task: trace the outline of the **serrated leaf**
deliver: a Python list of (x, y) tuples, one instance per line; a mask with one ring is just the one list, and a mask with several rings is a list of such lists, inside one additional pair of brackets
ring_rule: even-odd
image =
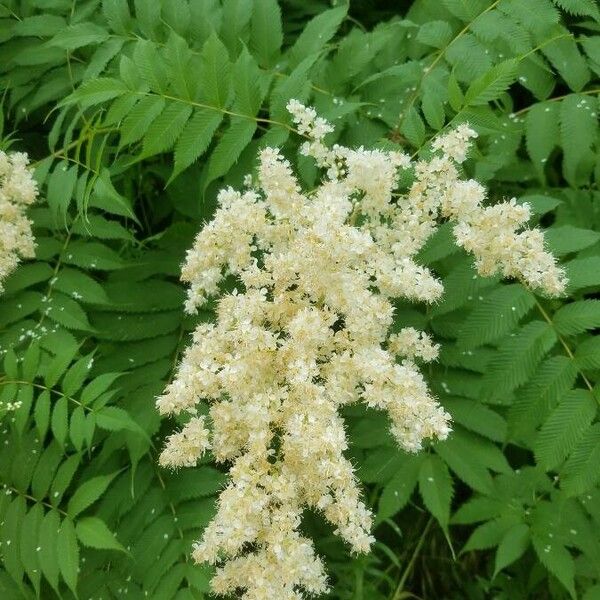
[(117, 431), (128, 430), (140, 434), (144, 437), (148, 437), (146, 433), (131, 417), (126, 411), (120, 408), (112, 406), (108, 406), (100, 409), (98, 412), (94, 413), (96, 418), (96, 424), (101, 428), (110, 431)]
[(556, 333), (545, 323), (540, 321), (531, 321), (519, 330), (514, 335), (507, 338), (500, 347), (497, 355), (490, 363), (483, 382), (484, 388), (490, 397), (499, 397), (503, 394), (510, 392), (527, 381), (532, 374), (543, 357), (554, 345), (557, 341)]
[(415, 107), (411, 106), (408, 110), (401, 126), (401, 132), (414, 147), (420, 147), (423, 143), (425, 139), (425, 126), (420, 116), (418, 111)]
[(122, 268), (124, 266), (123, 261), (119, 255), (113, 250), (107, 246), (96, 242), (75, 241), (69, 246), (69, 250), (63, 258), (64, 263), (77, 266), (83, 269), (107, 270), (108, 271)]
[(211, 155), (208, 163), (206, 179), (204, 183), (205, 190), (209, 183), (226, 174), (229, 170), (236, 162), (242, 152), (252, 139), (257, 128), (257, 121), (238, 118), (231, 118), (231, 124), (219, 141)]
[(570, 293), (586, 288), (594, 286), (600, 286), (600, 256), (591, 256), (587, 257), (574, 259), (565, 265), (565, 271), (568, 279), (567, 290)]
[(77, 521), (76, 528), (76, 534), (80, 541), (86, 546), (99, 549), (116, 550), (127, 553), (126, 549), (119, 543), (112, 532), (108, 528), (104, 521), (97, 517), (86, 517)]
[(597, 484), (600, 479), (600, 470), (597, 465), (600, 465), (600, 424), (597, 423), (588, 429), (578, 442), (569, 458), (565, 463), (560, 475), (561, 487), (566, 493), (572, 496), (582, 494), (590, 490)]
[(145, 134), (151, 124), (163, 110), (165, 105), (165, 100), (160, 96), (154, 95), (150, 95), (141, 99), (130, 111), (119, 130), (121, 147), (130, 145), (140, 140)]
[(289, 52), (291, 66), (295, 67), (305, 59), (321, 50), (335, 34), (338, 28), (345, 17), (347, 12), (347, 6), (341, 6), (320, 13), (305, 25), (300, 35)]
[(554, 575), (569, 592), (572, 598), (576, 597), (574, 582), (575, 569), (573, 559), (571, 555), (566, 548), (557, 541), (550, 542), (535, 535), (532, 538), (533, 546), (540, 561), (552, 575)]
[(409, 500), (417, 483), (422, 457), (418, 456), (404, 456), (399, 468), (390, 481), (386, 484), (380, 497), (377, 515), (377, 521), (381, 521), (395, 514), (404, 507)]
[(588, 329), (594, 329), (600, 327), (600, 300), (588, 299), (569, 303), (562, 306), (553, 316), (553, 323), (555, 328), (560, 335), (574, 335), (582, 332)]
[(571, 186), (576, 187), (587, 182), (594, 166), (594, 153), (592, 149), (598, 130), (598, 119), (596, 115), (598, 108), (597, 100), (589, 98), (582, 94), (572, 94), (563, 99), (560, 104), (560, 139), (563, 150), (563, 174)]
[(161, 153), (171, 149), (184, 128), (192, 112), (192, 107), (186, 104), (178, 102), (174, 102), (169, 104), (157, 118), (152, 123), (149, 127), (144, 137), (143, 148), (143, 156), (146, 157)]
[(56, 440), (63, 446), (66, 438), (68, 427), (68, 399), (62, 395), (55, 404), (52, 412), (51, 427), (52, 432)]
[(283, 41), (283, 37), (281, 19), (281, 12), (277, 0), (255, 0), (251, 20), (251, 29), (250, 46), (254, 55), (257, 57), (260, 65), (267, 68), (273, 67), (279, 56), (281, 46)]
[(457, 341), (460, 348), (471, 349), (498, 340), (511, 331), (535, 304), (535, 297), (525, 288), (519, 284), (512, 284), (502, 286), (485, 296), (483, 300), (478, 303), (462, 325)]
[(169, 182), (176, 178), (179, 174), (189, 166), (206, 151), (218, 127), (223, 119), (223, 114), (209, 109), (197, 109), (187, 123), (177, 141), (175, 148), (175, 164)]
[(519, 523), (510, 528), (504, 535), (497, 549), (495, 558), (494, 577), (503, 569), (517, 560), (522, 556), (529, 546), (530, 542), (530, 536), (529, 527), (524, 523)]
[(59, 569), (57, 550), (57, 540), (60, 527), (60, 519), (58, 511), (54, 510), (50, 510), (46, 514), (40, 525), (39, 534), (39, 559), (41, 570), (48, 581), (55, 591), (58, 591)]
[(67, 26), (46, 43), (50, 47), (56, 47), (68, 50), (73, 50), (91, 44), (98, 44), (104, 41), (109, 37), (109, 33), (103, 28), (91, 22), (84, 22)]
[(34, 419), (40, 439), (43, 439), (48, 429), (50, 418), (50, 391), (45, 390), (37, 397), (34, 409)]
[(203, 83), (201, 91), (203, 100), (212, 106), (222, 108), (227, 108), (229, 104), (231, 96), (231, 65), (228, 56), (228, 51), (214, 32), (207, 40), (203, 46), (201, 58), (202, 58), (201, 79)]
[(445, 464), (439, 457), (432, 455), (428, 455), (422, 462), (419, 472), (419, 490), (425, 505), (430, 512), (438, 521), (445, 531), (448, 525), (450, 510), (450, 506), (453, 494), (452, 480)]
[(98, 476), (92, 478), (86, 481), (77, 488), (69, 500), (67, 510), (70, 518), (73, 519), (79, 514), (99, 499), (106, 490), (118, 473), (116, 472), (111, 474)]
[(549, 250), (556, 256), (562, 256), (569, 253), (578, 251), (588, 247), (596, 243), (600, 240), (600, 233), (589, 229), (585, 229), (568, 225), (558, 227), (554, 227), (545, 231), (545, 240)]
[(577, 370), (573, 361), (565, 356), (554, 356), (545, 361), (522, 389), (518, 393), (516, 402), (511, 406), (509, 414), (509, 428), (512, 435), (530, 440), (533, 433), (539, 424), (543, 422), (560, 398), (572, 387), (577, 375)]
[(475, 80), (469, 87), (465, 95), (465, 105), (470, 106), (479, 106), (484, 105), (496, 99), (509, 88), (516, 78), (516, 69), (518, 63), (516, 59), (509, 59), (498, 64), (493, 67), (483, 75)]
[(94, 350), (87, 355), (81, 358), (71, 366), (64, 376), (61, 386), (61, 388), (65, 396), (73, 396), (81, 387), (94, 363)]
[(594, 337), (584, 340), (577, 348), (575, 354), (575, 360), (578, 366), (582, 369), (595, 369), (600, 368), (600, 337)]
[(94, 279), (80, 270), (64, 267), (58, 273), (54, 282), (54, 288), (77, 300), (89, 303), (104, 304), (108, 302), (108, 297), (102, 286)]
[(589, 391), (577, 389), (566, 394), (561, 400), (542, 427), (535, 442), (534, 449), (537, 462), (547, 470), (553, 469), (560, 464), (575, 447), (580, 438), (588, 428), (596, 413), (596, 403)]
[(417, 34), (416, 39), (423, 44), (437, 48), (444, 48), (452, 38), (452, 29), (447, 21), (435, 20), (420, 25)]
[(559, 139), (559, 130), (558, 107), (557, 102), (546, 102), (534, 104), (527, 113), (525, 120), (525, 137), (527, 150), (535, 168), (543, 183), (545, 180), (544, 169), (547, 161), (553, 149), (557, 146)]
[(65, 581), (72, 592), (77, 598), (77, 583), (79, 567), (79, 549), (73, 523), (69, 518), (65, 518), (62, 523), (56, 541), (56, 552), (58, 556), (58, 564), (62, 575)]
[(76, 103), (85, 108), (108, 101), (123, 95), (129, 91), (126, 85), (119, 79), (105, 77), (92, 79), (84, 83), (73, 93), (59, 103), (59, 106), (63, 106)]
[(73, 454), (66, 459), (60, 466), (53, 480), (50, 492), (50, 498), (54, 506), (57, 506), (60, 502), (65, 491), (69, 485), (75, 473), (81, 462), (81, 456), (78, 454)]

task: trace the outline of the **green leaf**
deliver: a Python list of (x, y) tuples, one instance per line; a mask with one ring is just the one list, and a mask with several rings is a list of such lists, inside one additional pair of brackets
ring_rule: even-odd
[(561, 487), (568, 494), (572, 496), (582, 494), (590, 490), (597, 484), (600, 479), (600, 470), (598, 466), (600, 463), (600, 424), (597, 423), (588, 429), (578, 442), (563, 468), (560, 475)]
[[(95, 181), (94, 187), (90, 199), (90, 206), (98, 207), (112, 214), (118, 215), (130, 218), (139, 224), (139, 222), (132, 209), (131, 201), (119, 193), (115, 188), (111, 180), (110, 170), (103, 168)], [(86, 219), (78, 222), (85, 227), (94, 224), (94, 219), (99, 218), (95, 215), (86, 215)]]
[(569, 592), (572, 598), (576, 598), (574, 579), (575, 569), (573, 559), (571, 555), (566, 548), (557, 541), (553, 541), (546, 539), (542, 539), (534, 534), (532, 540), (534, 549), (540, 561), (552, 575), (554, 575)]
[(594, 329), (600, 327), (600, 300), (588, 299), (569, 303), (562, 306), (553, 316), (553, 323), (555, 328), (560, 335), (566, 336), (578, 334), (588, 329)]
[(94, 477), (88, 480), (78, 487), (69, 500), (67, 511), (72, 520), (79, 514), (99, 499), (106, 490), (112, 481), (118, 473), (116, 472), (111, 474)]
[(41, 577), (38, 552), (37, 552), (39, 532), (41, 523), (44, 516), (44, 511), (40, 503), (35, 503), (27, 513), (22, 521), (20, 547), (21, 559), (28, 577), (33, 583), (36, 593), (39, 598), (40, 582)]
[(58, 591), (59, 566), (58, 562), (57, 543), (60, 526), (60, 519), (58, 511), (54, 510), (49, 510), (40, 525), (39, 534), (39, 559), (41, 570), (48, 581), (55, 591)]
[(228, 25), (221, 29), (220, 35), (230, 54), (234, 57), (238, 54), (242, 41), (247, 40), (247, 30), (250, 20), (253, 8), (253, 0), (223, 0), (223, 21)]
[(577, 348), (575, 354), (575, 360), (578, 366), (582, 369), (596, 369), (600, 368), (600, 337), (592, 337), (582, 342)]
[(77, 598), (77, 583), (79, 567), (79, 548), (77, 542), (74, 525), (70, 518), (65, 518), (62, 523), (57, 537), (55, 550), (58, 556), (58, 564), (62, 575), (65, 581), (72, 592)]
[(558, 103), (554, 102), (535, 103), (527, 113), (525, 120), (525, 137), (527, 150), (535, 168), (539, 175), (542, 182), (545, 182), (545, 165), (553, 149), (557, 146), (559, 139), (559, 130)]
[(57, 506), (60, 502), (65, 491), (69, 485), (73, 477), (81, 462), (81, 455), (77, 454), (73, 454), (66, 459), (60, 466), (52, 483), (50, 497), (53, 505)]
[(77, 406), (73, 411), (71, 417), (69, 431), (69, 435), (74, 447), (78, 452), (82, 448), (85, 437), (85, 431), (86, 421), (85, 412), (82, 406)]
[(52, 413), (51, 426), (52, 432), (56, 440), (63, 446), (66, 438), (68, 427), (68, 401), (66, 397), (62, 396), (55, 404)]
[(408, 502), (417, 483), (420, 465), (422, 460), (422, 456), (405, 456), (401, 462), (400, 467), (392, 478), (385, 486), (379, 500), (379, 506), (377, 514), (377, 520), (378, 522), (392, 516), (402, 509)]
[(571, 225), (563, 225), (565, 226), (551, 228), (545, 231), (545, 240), (549, 250), (556, 256), (561, 256), (569, 253), (578, 251), (593, 245), (600, 240), (600, 233), (592, 230), (575, 227)]
[(256, 115), (262, 103), (264, 95), (260, 85), (261, 73), (254, 59), (245, 48), (244, 48), (234, 66), (234, 88), (235, 94), (234, 111), (247, 115), (251, 117)]
[(44, 390), (36, 399), (34, 410), (34, 419), (40, 439), (43, 439), (48, 429), (50, 418), (50, 393), (48, 390)]
[(126, 85), (120, 80), (113, 78), (107, 78), (105, 77), (92, 79), (84, 83), (74, 92), (58, 104), (63, 106), (75, 103), (79, 104), (83, 108), (88, 107), (108, 101), (123, 95), (129, 91)]
[(475, 80), (469, 87), (465, 95), (465, 105), (470, 106), (479, 106), (484, 105), (496, 99), (509, 88), (516, 78), (516, 70), (518, 62), (516, 59), (509, 59), (498, 64), (493, 67), (483, 75)]
[(186, 104), (177, 102), (174, 102), (169, 104), (157, 118), (152, 123), (148, 129), (144, 137), (143, 148), (143, 156), (146, 157), (161, 153), (170, 150), (183, 130), (192, 112), (192, 107)]
[(573, 361), (565, 356), (553, 356), (546, 360), (518, 393), (516, 402), (510, 407), (508, 424), (512, 436), (527, 440), (530, 444), (536, 428), (543, 422), (561, 397), (572, 387), (577, 375), (577, 370)]
[(432, 455), (428, 455), (422, 462), (419, 472), (419, 490), (425, 505), (430, 512), (438, 521), (445, 531), (448, 526), (450, 508), (453, 492), (452, 480), (445, 464), (439, 457)]
[(532, 374), (543, 357), (553, 347), (557, 340), (555, 332), (546, 323), (539, 321), (530, 321), (513, 336), (507, 338), (500, 347), (497, 355), (488, 366), (488, 370), (484, 377), (483, 386), (488, 396), (497, 398), (513, 390), (527, 381)]
[(563, 99), (560, 104), (560, 123), (561, 143), (563, 150), (563, 173), (570, 185), (574, 187), (587, 183), (594, 165), (594, 153), (592, 148), (598, 132), (597, 101), (582, 94), (572, 94)]
[(102, 244), (94, 242), (75, 241), (69, 246), (69, 250), (62, 260), (67, 264), (74, 265), (83, 269), (106, 270), (108, 271), (122, 268), (124, 266), (121, 257), (112, 249)]
[(547, 470), (557, 467), (575, 447), (582, 436), (588, 428), (596, 413), (596, 403), (589, 391), (577, 389), (566, 394), (561, 400), (541, 429), (534, 445), (534, 449), (537, 462)]
[(176, 178), (180, 173), (188, 167), (199, 157), (206, 151), (215, 133), (223, 118), (222, 113), (207, 109), (197, 109), (187, 123), (177, 141), (175, 148), (174, 168), (171, 176), (169, 182)]
[(401, 126), (401, 132), (414, 147), (420, 147), (423, 143), (425, 139), (425, 126), (417, 110), (412, 105), (408, 110)]
[(94, 279), (85, 273), (79, 270), (67, 267), (63, 267), (57, 275), (54, 284), (54, 288), (78, 300), (89, 303), (100, 304), (104, 304), (108, 302), (108, 297), (102, 286)]
[(0, 539), (3, 551), (3, 566), (15, 581), (21, 581), (24, 570), (20, 555), (20, 545), (22, 524), (27, 510), (25, 499), (21, 496), (18, 496), (12, 500), (5, 513), (1, 525)]
[(231, 124), (219, 141), (211, 155), (208, 163), (206, 179), (204, 183), (205, 190), (209, 183), (226, 174), (236, 162), (242, 152), (252, 139), (257, 128), (257, 121), (237, 118), (231, 118)]
[(96, 414), (96, 424), (103, 429), (111, 431), (116, 431), (129, 430), (142, 435), (147, 438), (147, 434), (130, 416), (126, 411), (120, 408), (112, 406), (108, 406), (100, 409)]
[(102, 6), (103, 12), (112, 30), (117, 33), (123, 35), (127, 35), (129, 31), (131, 18), (127, 0), (102, 0)]
[(571, 294), (576, 291), (593, 286), (600, 286), (600, 256), (590, 256), (588, 257), (575, 259), (565, 265), (565, 269), (568, 280), (568, 286), (567, 291)]
[(270, 68), (274, 66), (279, 56), (283, 38), (281, 19), (281, 12), (277, 0), (255, 0), (254, 3), (251, 21), (251, 30), (250, 45), (252, 52), (257, 58), (261, 67)]
[(92, 351), (87, 355), (81, 358), (74, 363), (65, 374), (61, 387), (63, 392), (67, 396), (72, 396), (80, 389), (89, 372), (93, 365), (93, 357), (96, 351)]
[(141, 99), (131, 110), (119, 129), (121, 147), (132, 144), (140, 140), (146, 133), (151, 124), (158, 116), (163, 111), (165, 104), (164, 98), (154, 95), (150, 95)]
[(51, 320), (64, 326), (69, 329), (85, 330), (90, 331), (91, 329), (86, 313), (80, 305), (73, 299), (61, 293), (55, 292), (52, 296), (46, 313)]
[(519, 284), (512, 284), (502, 286), (491, 292), (479, 303), (475, 307), (464, 322), (460, 330), (457, 342), (460, 348), (472, 349), (485, 344), (496, 341), (514, 329), (522, 317), (526, 315), (535, 304), (535, 298), (526, 288)]
[(510, 528), (504, 535), (498, 547), (495, 558), (494, 577), (503, 569), (517, 560), (522, 556), (529, 546), (530, 542), (530, 536), (529, 527), (523, 523), (519, 523)]
[[(156, 45), (152, 42), (148, 40), (139, 40), (134, 47), (133, 60), (137, 68), (133, 74), (134, 78), (141, 77), (144, 82), (148, 85), (153, 92), (164, 94), (166, 90), (169, 79), (167, 70), (161, 55)], [(121, 68), (131, 65), (131, 61), (127, 62), (122, 60), (121, 64)], [(125, 75), (122, 70), (121, 75)]]
[(122, 373), (103, 373), (86, 385), (81, 394), (81, 398), (80, 399), (83, 404), (89, 404), (106, 391), (112, 384), (117, 379), (123, 375)]
[(109, 37), (109, 33), (104, 29), (93, 23), (89, 22), (70, 25), (58, 33), (50, 40), (46, 43), (50, 47), (56, 47), (68, 50), (73, 50), (91, 44), (98, 44), (104, 41)]
[(108, 528), (104, 521), (97, 517), (86, 517), (79, 520), (76, 525), (76, 532), (77, 536), (82, 543), (89, 547), (100, 549), (116, 550), (127, 553), (127, 551), (117, 540), (114, 535)]
[(423, 24), (419, 28), (416, 38), (421, 43), (437, 48), (444, 48), (452, 38), (452, 29), (446, 21), (435, 20)]
[(230, 102), (231, 96), (231, 66), (226, 48), (214, 32), (204, 44), (201, 57), (202, 61), (201, 73), (200, 78), (203, 83), (201, 91), (202, 97), (204, 101), (212, 106), (220, 108), (227, 108)]
[(341, 6), (320, 13), (305, 25), (302, 32), (289, 52), (291, 66), (295, 67), (306, 58), (319, 52), (329, 41), (335, 34), (338, 28), (346, 16), (347, 12), (347, 6)]

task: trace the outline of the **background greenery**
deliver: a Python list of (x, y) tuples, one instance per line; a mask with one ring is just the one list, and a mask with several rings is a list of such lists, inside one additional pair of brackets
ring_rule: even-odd
[(426, 369), (429, 382), (456, 423), (452, 437), (415, 457), (401, 453), (387, 434), (384, 416), (354, 407), (347, 411), (352, 456), (377, 518), (374, 554), (353, 558), (317, 515), (307, 515), (306, 526), (329, 565), (336, 600), (600, 598), (600, 424), (598, 417), (600, 358), (600, 224), (600, 152), (598, 126), (600, 75), (600, 8), (596, 0), (358, 0), (336, 6), (322, 0), (6, 0), (0, 6), (0, 72), (3, 91), (2, 147), (27, 151), (32, 156), (43, 199), (31, 212), (38, 244), (36, 260), (21, 266), (8, 282), (0, 304), (1, 402), (22, 401), (19, 411), (0, 417), (1, 598), (146, 598), (187, 600), (206, 597), (210, 572), (189, 561), (190, 546), (214, 512), (214, 498), (226, 477), (210, 463), (171, 475), (156, 465), (162, 439), (176, 424), (158, 419), (153, 400), (166, 384), (197, 320), (183, 316), (179, 266), (195, 232), (214, 210), (216, 190), (225, 183), (239, 185), (261, 145), (278, 145), (298, 166), (305, 185), (312, 186), (318, 173), (299, 153), (284, 106), (290, 97), (305, 99), (336, 124), (336, 135), (345, 145), (400, 146), (418, 154), (435, 134), (466, 119), (481, 135), (465, 170), (489, 187), (491, 201), (510, 195), (531, 203), (551, 247), (565, 265), (570, 278), (569, 297), (548, 302), (516, 283), (475, 278), (470, 259), (452, 244), (449, 227), (443, 225), (420, 256), (444, 279), (445, 299), (431, 309), (399, 303), (395, 327), (411, 324), (431, 331), (443, 344), (439, 363)]

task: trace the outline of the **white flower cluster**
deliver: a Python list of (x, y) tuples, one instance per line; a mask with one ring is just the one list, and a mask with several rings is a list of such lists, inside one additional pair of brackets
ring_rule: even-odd
[(6, 153), (0, 150), (0, 292), (4, 291), (2, 283), (6, 278), (17, 266), (21, 258), (30, 258), (34, 256), (35, 245), (31, 230), (31, 223), (25, 215), (25, 210), (27, 206), (34, 202), (37, 196), (37, 187), (30, 172), (27, 168), (28, 162), (27, 154), (21, 153)]
[[(544, 250), (539, 232), (515, 233), (527, 210), (510, 203), (487, 209), (480, 205), (483, 195), (477, 183), (460, 181), (456, 163), (465, 158), (472, 131), (464, 126), (436, 141), (434, 159), (414, 164), (402, 153), (325, 146), (324, 138), (332, 126), (295, 100), (288, 106), (301, 132), (309, 138), (303, 149), (328, 172), (318, 189), (304, 194), (290, 166), (277, 149), (267, 148), (260, 153), (257, 188), (245, 191), (221, 190), (215, 218), (199, 233), (183, 267), (183, 279), (191, 285), (186, 306), (191, 313), (211, 296), (219, 296), (216, 323), (199, 325), (172, 382), (156, 403), (163, 415), (185, 411), (193, 415), (187, 427), (170, 437), (160, 463), (169, 466), (193, 465), (209, 445), (217, 462), (231, 462), (229, 483), (220, 495), (217, 513), (193, 551), (195, 560), (219, 565), (212, 583), (214, 592), (224, 595), (241, 589), (245, 600), (296, 600), (328, 589), (323, 565), (311, 541), (298, 532), (305, 507), (320, 511), (354, 552), (367, 552), (373, 540), (370, 534), (372, 515), (362, 502), (352, 463), (343, 456), (348, 444), (339, 408), (358, 401), (389, 413), (392, 433), (404, 450), (418, 451), (426, 439), (448, 437), (450, 418), (431, 395), (414, 359), (434, 360), (439, 349), (426, 334), (408, 327), (390, 336), (393, 313), (392, 297), (431, 302), (440, 298), (443, 288), (437, 277), (413, 259), (443, 216), (457, 220), (457, 241), (473, 252), (483, 273), (500, 269), (554, 293), (559, 291), (563, 277)], [(415, 167), (415, 180), (407, 195), (394, 196), (399, 170)], [(203, 400), (210, 401), (209, 420), (196, 416), (196, 405)], [(231, 293), (219, 293), (225, 278), (239, 287)]]

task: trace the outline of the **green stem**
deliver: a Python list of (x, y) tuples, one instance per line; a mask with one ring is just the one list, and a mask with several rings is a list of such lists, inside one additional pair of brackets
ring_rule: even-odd
[(402, 575), (395, 591), (391, 599), (392, 600), (400, 600), (406, 582), (412, 570), (423, 545), (426, 537), (433, 523), (433, 516), (430, 516), (412, 554), (411, 558)]

